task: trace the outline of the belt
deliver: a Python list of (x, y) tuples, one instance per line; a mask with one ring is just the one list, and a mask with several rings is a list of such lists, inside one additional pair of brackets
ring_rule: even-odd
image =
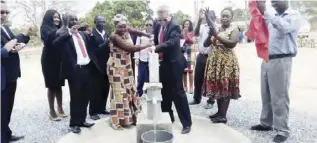
[(80, 65), (76, 64), (75, 67), (78, 68), (86, 68), (90, 67), (91, 63), (89, 63), (85, 65)]
[(204, 56), (208, 56), (208, 54), (198, 53)]
[(269, 55), (269, 59), (276, 59), (290, 57), (295, 57), (295, 54), (275, 54), (273, 55)]

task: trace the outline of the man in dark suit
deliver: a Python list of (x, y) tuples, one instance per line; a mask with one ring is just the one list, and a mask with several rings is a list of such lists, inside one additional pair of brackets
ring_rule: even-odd
[[(6, 90), (6, 71), (5, 67), (1, 64), (1, 118), (2, 116), (1, 121), (1, 142), (5, 142), (4, 143), (8, 142), (7, 136), (5, 132), (7, 130), (7, 126), (3, 126), (6, 125), (6, 110), (4, 109), (7, 109), (7, 94), (5, 88)], [(3, 48), (1, 45), (1, 61), (9, 56), (9, 53), (14, 47), (17, 43), (17, 41), (18, 40), (14, 39), (5, 44)]]
[(5, 82), (6, 88), (4, 88), (4, 92), (6, 93), (7, 98), (4, 99), (7, 101), (4, 101), (7, 105), (4, 112), (5, 116), (5, 124), (0, 125), (5, 127), (5, 129), (1, 132), (5, 133), (6, 138), (10, 141), (15, 141), (20, 139), (24, 137), (22, 136), (13, 136), (9, 126), (10, 121), (13, 107), (14, 103), (15, 95), (17, 84), (17, 79), (21, 76), (20, 65), (20, 61), (18, 52), (25, 47), (26, 43), (27, 44), (29, 40), (28, 32), (29, 34), (29, 29), (26, 29), (23, 33), (16, 36), (13, 34), (9, 27), (4, 25), (4, 24), (7, 20), (8, 14), (10, 13), (7, 7), (7, 4), (3, 1), (1, 1), (1, 47), (2, 47), (10, 41), (14, 39), (17, 39), (17, 43), (14, 48), (10, 51), (7, 57), (2, 59), (1, 62), (1, 66), (4, 67), (6, 75), (5, 76), (6, 81)]
[(106, 64), (109, 58), (109, 48), (108, 41), (109, 35), (105, 29), (105, 19), (104, 17), (99, 15), (94, 18), (95, 27), (92, 31), (92, 33), (90, 36), (91, 42), (90, 40), (91, 46), (91, 47), (95, 48), (96, 52), (96, 56), (98, 60), (98, 65), (100, 68), (100, 70), (94, 70), (93, 76), (94, 80), (94, 85), (96, 93), (95, 95), (91, 95), (89, 111), (92, 120), (97, 120), (101, 118), (97, 115), (100, 114), (109, 114), (109, 113), (106, 109), (106, 105), (108, 97), (110, 87), (108, 77), (106, 73)]
[(178, 115), (183, 126), (182, 134), (190, 133), (192, 123), (191, 118), (190, 111), (186, 95), (183, 87), (182, 80), (182, 75), (185, 68), (185, 63), (186, 61), (181, 51), (180, 43), (181, 35), (181, 30), (179, 25), (175, 24), (170, 15), (170, 10), (168, 6), (160, 6), (158, 12), (158, 21), (161, 23), (155, 28), (154, 35), (154, 40), (156, 47), (155, 52), (159, 52), (161, 61), (160, 64), (160, 79), (163, 85), (162, 92), (162, 96), (163, 100), (161, 104), (163, 112), (169, 112), (172, 122), (174, 122), (174, 117), (172, 109), (172, 102), (174, 102)]
[(81, 131), (80, 127), (84, 127), (89, 128), (95, 124), (86, 122), (87, 108), (89, 100), (89, 96), (93, 95), (93, 89), (92, 85), (93, 81), (92, 78), (93, 70), (100, 70), (95, 54), (95, 50), (89, 46), (89, 36), (84, 34), (85, 33), (78, 32), (78, 19), (76, 15), (71, 13), (67, 13), (69, 14), (65, 14), (67, 23), (67, 27), (62, 28), (57, 31), (57, 38), (53, 42), (54, 45), (61, 48), (62, 56), (62, 63), (61, 78), (67, 79), (68, 81), (70, 92), (70, 130), (74, 133), (80, 133)]

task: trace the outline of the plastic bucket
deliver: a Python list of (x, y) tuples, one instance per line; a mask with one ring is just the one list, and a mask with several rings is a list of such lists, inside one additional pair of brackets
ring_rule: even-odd
[(141, 135), (142, 143), (172, 143), (173, 141), (174, 136), (173, 135), (171, 132), (164, 130), (156, 130), (156, 134), (154, 130), (150, 130), (150, 131), (145, 132)]

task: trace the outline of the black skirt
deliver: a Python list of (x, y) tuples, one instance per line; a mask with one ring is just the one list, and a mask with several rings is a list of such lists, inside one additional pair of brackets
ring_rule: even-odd
[(65, 80), (60, 78), (61, 64), (61, 57), (58, 51), (47, 51), (44, 47), (41, 59), (42, 71), (44, 77), (45, 85), (48, 89), (54, 90), (59, 89), (63, 86), (65, 85)]

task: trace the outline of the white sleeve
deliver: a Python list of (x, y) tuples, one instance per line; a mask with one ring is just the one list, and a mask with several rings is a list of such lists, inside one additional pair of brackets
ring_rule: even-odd
[(197, 40), (199, 40), (203, 33), (205, 29), (203, 28), (206, 26), (202, 25), (200, 26), (199, 35), (196, 36), (195, 34)]
[[(134, 54), (134, 59), (139, 59), (140, 55), (140, 51), (136, 52)], [(136, 42), (135, 46), (136, 45), (141, 45), (141, 41), (140, 43), (141, 39), (141, 37), (137, 37)]]

